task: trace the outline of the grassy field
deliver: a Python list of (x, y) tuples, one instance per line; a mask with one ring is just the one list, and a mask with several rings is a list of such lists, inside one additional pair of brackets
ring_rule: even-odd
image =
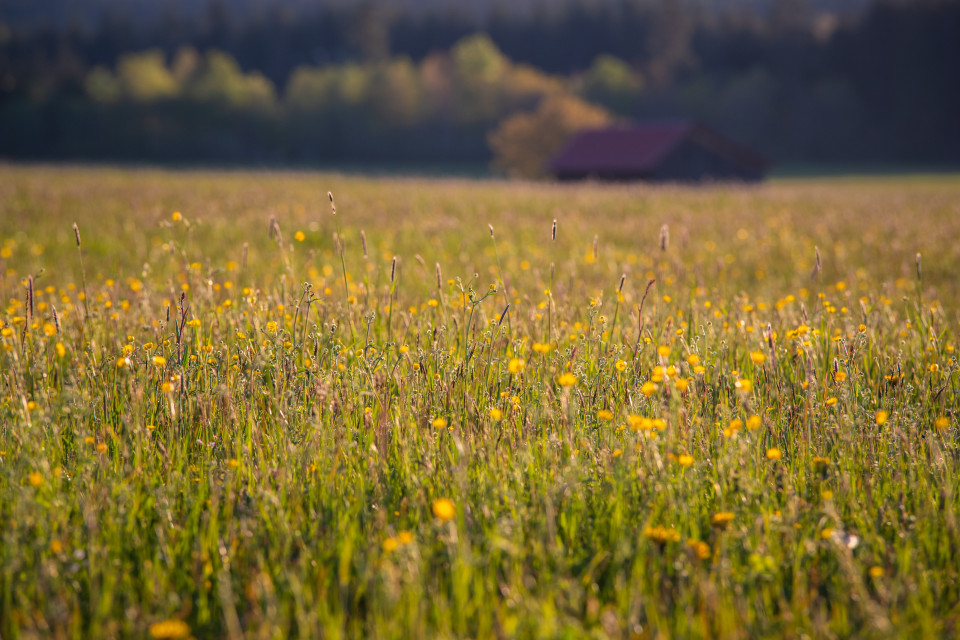
[(305, 173), (198, 173), (0, 166), (0, 638), (536, 638), (955, 637), (960, 631), (960, 448), (957, 356), (960, 277), (960, 178), (781, 181), (762, 186), (646, 187), (359, 178)]

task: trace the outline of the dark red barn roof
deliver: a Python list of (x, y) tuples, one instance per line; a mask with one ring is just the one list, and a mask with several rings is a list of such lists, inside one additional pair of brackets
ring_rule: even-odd
[(699, 124), (689, 121), (674, 121), (610, 127), (603, 129), (585, 131), (575, 136), (547, 165), (550, 172), (561, 178), (595, 177), (619, 179), (642, 178), (682, 179), (723, 178), (760, 178), (767, 167), (767, 161), (756, 153)]

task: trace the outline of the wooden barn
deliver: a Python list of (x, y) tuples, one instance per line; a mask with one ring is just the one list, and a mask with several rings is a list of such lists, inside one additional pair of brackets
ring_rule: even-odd
[(758, 181), (763, 179), (769, 163), (764, 157), (710, 129), (691, 121), (673, 121), (669, 122), (643, 123), (585, 131), (578, 134), (556, 155), (547, 164), (548, 171), (559, 180), (592, 179), (618, 181), (640, 180), (655, 181), (689, 181), (722, 180)]

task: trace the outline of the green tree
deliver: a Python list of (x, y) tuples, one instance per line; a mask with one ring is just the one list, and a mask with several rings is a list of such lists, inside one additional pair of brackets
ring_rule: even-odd
[(392, 126), (403, 126), (412, 124), (419, 118), (421, 106), (421, 96), (417, 69), (408, 58), (399, 58), (391, 61), (375, 65), (370, 86), (369, 100), (373, 112), (378, 120)]
[(500, 82), (511, 65), (489, 37), (484, 34), (479, 34), (460, 39), (451, 50), (455, 90), (454, 110), (456, 119), (464, 123), (475, 123), (491, 120), (498, 115), (501, 94)]
[(230, 55), (212, 49), (206, 55), (203, 62), (190, 79), (185, 88), (186, 95), (195, 100), (206, 102), (215, 102), (238, 107), (257, 107), (264, 108), (274, 105), (276, 97), (273, 84), (259, 72), (245, 74), (234, 59)]
[[(137, 102), (150, 102), (162, 99), (174, 97), (179, 94), (180, 88), (176, 80), (166, 66), (164, 55), (160, 50), (150, 50), (146, 52), (126, 54), (121, 56), (117, 63), (116, 74), (122, 96)], [(105, 76), (98, 74), (100, 83), (105, 80)]]
[(595, 58), (591, 66), (583, 75), (581, 79), (581, 95), (588, 101), (598, 103), (618, 113), (625, 114), (629, 113), (639, 96), (643, 86), (642, 78), (624, 61), (609, 55), (602, 55)]

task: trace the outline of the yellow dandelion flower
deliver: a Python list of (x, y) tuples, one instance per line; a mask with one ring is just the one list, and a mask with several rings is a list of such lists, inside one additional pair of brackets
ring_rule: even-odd
[(692, 465), (695, 459), (690, 455), (686, 454), (681, 454), (677, 459), (678, 464), (679, 464), (683, 467), (688, 467)]
[(438, 418), (434, 418), (431, 424), (436, 429), (442, 429), (447, 426), (448, 422), (445, 418), (441, 417), (436, 417)]
[(604, 409), (602, 409), (597, 412), (598, 419), (607, 422), (611, 421), (615, 415), (611, 411)]
[(775, 448), (769, 448), (766, 453), (767, 458), (772, 461), (779, 461), (782, 457), (782, 453), (779, 449), (774, 447)]
[(389, 537), (384, 540), (382, 544), (382, 548), (385, 552), (389, 553), (394, 551), (398, 548), (399, 544), (398, 539), (391, 537)]
[(661, 526), (650, 527), (649, 526), (644, 529), (644, 536), (659, 544), (664, 545), (670, 542), (678, 542), (681, 538), (679, 532), (674, 529)]
[(154, 356), (152, 360), (153, 364), (157, 367), (161, 367), (165, 366), (166, 362), (166, 359), (162, 356)]
[(27, 478), (28, 482), (32, 487), (37, 488), (41, 487), (44, 483), (44, 479), (43, 475), (38, 472), (31, 472)]
[(886, 410), (878, 410), (875, 415), (875, 422), (877, 426), (882, 426), (887, 421), (889, 414)]
[(707, 543), (691, 539), (687, 542), (691, 549), (693, 549), (699, 559), (704, 560), (708, 559), (711, 555), (711, 551), (710, 547)]
[(940, 430), (944, 430), (950, 426), (950, 419), (945, 416), (941, 416), (935, 419), (934, 425), (936, 429)]
[(548, 353), (551, 349), (551, 344), (535, 342), (532, 347), (533, 351), (537, 353), (544, 354)]
[(668, 345), (659, 345), (657, 348), (657, 353), (661, 358), (665, 358), (669, 357), (672, 348)]
[(725, 528), (734, 518), (734, 514), (731, 512), (716, 512), (711, 518), (711, 525), (718, 528)]
[(874, 579), (878, 579), (883, 577), (885, 573), (884, 569), (879, 566), (872, 566), (869, 570), (869, 576)]
[(304, 233), (303, 232), (298, 230), (294, 235), (294, 239), (298, 242), (302, 242), (304, 241), (306, 237)]
[(838, 400), (836, 397), (829, 397), (824, 403), (828, 406), (833, 406), (837, 404)]
[(761, 425), (761, 420), (760, 416), (756, 415), (752, 415), (746, 420), (746, 425), (747, 429), (752, 431), (758, 429)]
[(522, 372), (525, 366), (525, 362), (521, 359), (516, 357), (511, 359), (508, 363), (508, 370), (511, 374), (516, 375)]
[(558, 382), (561, 386), (566, 387), (574, 386), (577, 382), (576, 376), (571, 373), (566, 373), (558, 377)]
[(170, 619), (152, 624), (149, 628), (149, 635), (156, 640), (186, 640), (190, 635), (190, 628), (186, 623), (181, 620), (175, 619)]
[(619, 360), (615, 362), (615, 367), (617, 371), (622, 372), (626, 369), (627, 363), (623, 360)]
[(494, 407), (490, 408), (488, 412), (490, 417), (494, 420), (500, 420), (502, 417), (502, 411), (498, 408)]
[(441, 521), (444, 522), (451, 520), (456, 516), (456, 507), (452, 500), (448, 498), (439, 498), (432, 503), (432, 512), (435, 517)]
[(764, 363), (766, 359), (766, 357), (764, 353), (760, 351), (755, 351), (751, 353), (750, 357), (753, 363), (758, 365)]
[(642, 385), (640, 390), (642, 394), (648, 397), (653, 396), (656, 392), (658, 387), (655, 383), (651, 381), (647, 381)]
[(414, 535), (409, 531), (403, 530), (405, 531), (400, 531), (397, 535), (397, 540), (400, 544), (405, 545), (412, 543), (414, 540)]
[(734, 387), (739, 391), (744, 394), (750, 393), (752, 389), (752, 381), (748, 379), (744, 378), (736, 381)]
[(700, 359), (698, 355), (694, 353), (692, 353), (687, 356), (686, 361), (689, 365), (695, 367), (700, 363)]

